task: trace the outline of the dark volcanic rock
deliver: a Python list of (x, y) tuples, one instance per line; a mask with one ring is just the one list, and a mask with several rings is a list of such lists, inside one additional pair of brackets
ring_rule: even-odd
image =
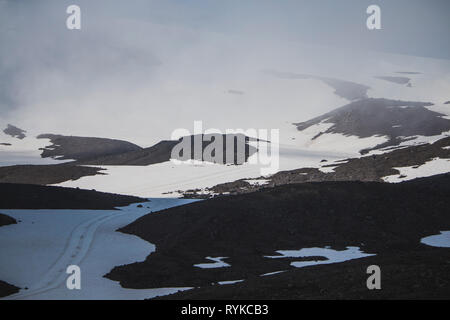
[(18, 184), (0, 183), (0, 193), (2, 196), (0, 199), (0, 208), (5, 209), (82, 209), (105, 210), (128, 205), (134, 203), (147, 201), (141, 198), (108, 193), (98, 192), (91, 190), (85, 190), (81, 189), (34, 185)]
[[(185, 160), (190, 158), (191, 159), (203, 161), (208, 161), (221, 164), (229, 164), (240, 165), (246, 162), (250, 156), (254, 154), (257, 150), (255, 147), (249, 145), (249, 141), (257, 141), (254, 139), (241, 134), (220, 134), (216, 135), (208, 134), (203, 134), (201, 135), (194, 135), (189, 137), (191, 144), (191, 154), (184, 155), (183, 152), (175, 155), (175, 159)], [(196, 139), (201, 140), (202, 144), (201, 154), (195, 154), (194, 145)], [(214, 151), (208, 152), (208, 147), (212, 147), (215, 143), (219, 143), (217, 145), (218, 150)], [(206, 159), (204, 156), (216, 157), (213, 159)], [(216, 152), (221, 152), (221, 154), (216, 154)], [(220, 145), (223, 147), (220, 149)]]
[(16, 224), (18, 222), (15, 219), (7, 215), (0, 213), (0, 226), (3, 226), (12, 224)]
[[(169, 209), (144, 216), (118, 231), (136, 235), (156, 245), (156, 252), (149, 255), (145, 261), (114, 268), (106, 277), (119, 281), (126, 288), (150, 288), (180, 286), (208, 286), (213, 282), (238, 279), (261, 279), (258, 275), (281, 270), (294, 270), (290, 263), (296, 259), (270, 259), (263, 256), (274, 255), (276, 250), (295, 250), (303, 248), (330, 246), (338, 251), (348, 246), (361, 246), (364, 252), (378, 254), (375, 258), (385, 256), (391, 259), (402, 254), (424, 256), (435, 250), (420, 243), (420, 238), (450, 229), (450, 217), (447, 213), (450, 202), (450, 174), (446, 174), (397, 184), (366, 182), (329, 182), (286, 185), (247, 194), (215, 198)], [(227, 261), (232, 267), (213, 269), (200, 269), (192, 266), (203, 261), (206, 256), (217, 257), (228, 257)], [(377, 259), (367, 261), (363, 258), (355, 263), (366, 267)], [(417, 264), (416, 259), (406, 260), (406, 268)], [(302, 273), (307, 279), (312, 280), (315, 274)], [(443, 256), (438, 252), (431, 264)], [(347, 280), (341, 278), (340, 282), (343, 286)], [(411, 275), (411, 281), (415, 282), (416, 276)], [(315, 270), (314, 266), (303, 270)], [(360, 284), (365, 287), (365, 281)], [(367, 277), (365, 271), (362, 276)]]
[(129, 152), (132, 151), (142, 150), (142, 148), (129, 142), (118, 140), (101, 138), (87, 137), (68, 136), (48, 134), (43, 134), (38, 136), (39, 139), (49, 139), (53, 144), (42, 149), (43, 151), (41, 156), (44, 158), (50, 157), (62, 160), (68, 160), (66, 159), (84, 161), (98, 157)]
[[(79, 164), (102, 165), (127, 165), (142, 166), (169, 161), (171, 158), (173, 148), (181, 142), (182, 139), (175, 141), (172, 140), (162, 141), (151, 147), (140, 150), (100, 157), (84, 161), (78, 161)], [(242, 164), (247, 161), (248, 157), (255, 153), (258, 150), (248, 144), (250, 138), (240, 134), (220, 135), (219, 140), (221, 137), (223, 148), (222, 147), (223, 159), (218, 159), (217, 163), (226, 164)], [(210, 135), (197, 135), (185, 137), (188, 145), (190, 140), (191, 155), (185, 155), (181, 153), (173, 159), (184, 160), (192, 159), (199, 160), (204, 160), (203, 153), (207, 147), (215, 142), (215, 138)], [(232, 151), (233, 155), (232, 159), (226, 159), (227, 145), (227, 139), (234, 139), (234, 149)], [(194, 152), (194, 139), (205, 140), (200, 142), (202, 145), (201, 154), (197, 156)], [(238, 159), (237, 155), (238, 145), (244, 149), (245, 157)]]
[(278, 78), (285, 79), (316, 79), (322, 81), (331, 87), (335, 89), (335, 94), (343, 98), (347, 99), (351, 101), (367, 98), (367, 92), (370, 87), (360, 84), (344, 80), (332, 78), (310, 75), (304, 74), (300, 74), (288, 72), (282, 72), (270, 70), (266, 70), (265, 73), (269, 74)]
[(172, 148), (176, 145), (177, 141), (162, 141), (151, 147), (138, 150), (122, 153), (98, 157), (93, 159), (82, 161), (77, 162), (81, 164), (98, 165), (118, 165), (139, 166), (143, 166), (169, 161)]
[(419, 166), (435, 158), (450, 159), (450, 150), (443, 148), (450, 146), (450, 137), (439, 140), (432, 144), (427, 144), (402, 148), (386, 153), (358, 158), (348, 159), (346, 162), (327, 165), (326, 167), (335, 167), (334, 172), (324, 173), (314, 168), (307, 168), (276, 173), (272, 178), (273, 185), (289, 183), (324, 181), (382, 181), (382, 177), (399, 174), (399, 171), (395, 167)]
[(450, 130), (450, 120), (443, 118), (444, 114), (428, 110), (425, 106), (432, 106), (432, 103), (422, 102), (414, 102), (371, 98), (354, 102), (308, 121), (295, 124), (300, 131), (323, 121), (326, 123), (332, 123), (333, 126), (317, 135), (315, 138), (324, 133), (340, 133), (346, 135), (351, 135), (363, 138), (378, 135), (390, 137), (388, 142), (376, 146), (372, 149), (362, 150), (361, 153), (366, 153), (372, 150), (396, 145), (412, 136), (418, 135), (429, 136), (437, 135)]
[[(125, 141), (99, 138), (67, 136), (55, 135), (41, 135), (37, 138), (47, 138), (52, 141), (52, 145), (44, 148), (41, 156), (44, 158), (51, 157), (62, 160), (67, 159), (77, 160), (71, 164), (92, 165), (121, 165), (144, 166), (169, 161), (171, 158), (172, 150), (182, 139), (175, 141), (170, 140), (162, 141), (151, 147), (147, 148), (143, 148)], [(248, 157), (255, 153), (257, 149), (247, 144), (251, 139), (240, 134), (229, 134), (225, 135), (221, 135), (223, 147), (222, 150), (224, 156), (223, 159), (215, 162), (225, 164), (241, 164), (247, 161)], [(215, 138), (210, 135), (198, 135), (185, 137), (191, 141), (191, 155), (186, 157), (181, 154), (180, 156), (187, 159), (204, 160), (203, 156), (203, 152), (207, 147), (215, 142)], [(194, 140), (197, 137), (212, 139), (202, 142), (202, 154), (199, 156), (194, 153)], [(233, 153), (233, 159), (226, 159), (227, 146), (226, 142), (228, 138), (234, 139), (235, 143)], [(237, 156), (238, 145), (241, 145), (245, 150), (245, 156), (241, 161)]]
[(0, 297), (4, 297), (18, 292), (20, 288), (17, 287), (0, 280)]
[[(336, 264), (322, 265), (306, 268), (288, 270), (287, 272), (266, 277), (256, 277), (248, 278), (243, 282), (231, 285), (201, 287), (168, 296), (156, 298), (162, 300), (172, 299), (183, 300), (229, 299), (238, 300), (253, 299), (257, 300), (272, 299), (294, 300), (313, 299), (440, 299), (448, 300), (450, 294), (450, 279), (448, 275), (450, 271), (448, 248), (424, 248), (424, 250), (399, 252), (395, 254), (379, 254), (375, 256)], [(367, 269), (368, 265), (377, 265), (381, 267), (381, 290), (368, 290), (366, 286), (367, 276)]]
[(26, 131), (14, 126), (10, 124), (8, 124), (7, 128), (3, 130), (4, 133), (11, 136), (19, 139), (23, 139), (27, 136), (25, 135)]
[(0, 167), (0, 183), (11, 183), (34, 184), (41, 184), (41, 185), (62, 183), (63, 181), (76, 180), (85, 176), (91, 176), (99, 174), (103, 174), (101, 168), (80, 166), (68, 164), (60, 164), (56, 165), (20, 165)]

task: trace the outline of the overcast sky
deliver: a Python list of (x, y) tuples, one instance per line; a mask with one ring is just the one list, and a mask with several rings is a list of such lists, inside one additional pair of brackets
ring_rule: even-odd
[[(65, 19), (64, 10), (68, 4), (77, 4), (81, 6), (85, 15), (87, 27), (101, 17), (114, 23), (116, 18), (136, 19), (174, 25), (187, 26), (201, 30), (240, 34), (254, 34), (262, 37), (275, 35), (281, 38), (299, 41), (368, 48), (429, 57), (450, 58), (450, 38), (448, 34), (450, 27), (450, 1), (444, 0), (269, 0), (150, 0), (106, 1), (102, 0), (88, 1), (79, 1), (44, 0), (36, 1), (12, 0), (7, 2), (1, 19), (2, 29), (22, 23), (32, 15), (33, 28), (39, 29), (41, 25), (50, 24), (57, 29)], [(368, 31), (365, 25), (366, 9), (371, 3), (381, 6), (383, 31)]]
[[(302, 72), (315, 64), (318, 72), (323, 70), (329, 58), (339, 54), (332, 49), (321, 53), (290, 52), (281, 43), (324, 45), (349, 50), (371, 50), (444, 59), (450, 59), (450, 1), (446, 0), (187, 0), (129, 0), (125, 1), (87, 0), (0, 0), (0, 118), (10, 118), (13, 111), (22, 111), (15, 116), (28, 124), (38, 111), (45, 119), (38, 119), (43, 126), (61, 116), (70, 116), (72, 121), (93, 118), (92, 128), (106, 109), (110, 116), (119, 114), (127, 102), (131, 111), (135, 107), (137, 121), (143, 119), (142, 110), (149, 110), (156, 105), (172, 105), (191, 100), (194, 105), (206, 93), (203, 86), (218, 85), (217, 90), (238, 89), (225, 86), (257, 84), (245, 76), (260, 69), (278, 67), (285, 71)], [(80, 5), (82, 14), (82, 28), (79, 32), (66, 30), (66, 7), (71, 4)], [(369, 31), (366, 27), (366, 7), (371, 4), (378, 4), (381, 8), (382, 30)], [(344, 57), (337, 66), (345, 65), (348, 75), (361, 68), (356, 59)], [(111, 117), (110, 127), (118, 127)], [(68, 128), (73, 123), (65, 123), (60, 128)], [(253, 103), (268, 103), (266, 96), (263, 101)], [(207, 103), (218, 104), (213, 98)], [(95, 109), (99, 114), (91, 116)], [(160, 112), (169, 112), (163, 108)]]

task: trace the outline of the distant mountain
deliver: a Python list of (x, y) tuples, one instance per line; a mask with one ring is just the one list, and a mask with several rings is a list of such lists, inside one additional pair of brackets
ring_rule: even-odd
[(43, 148), (42, 157), (45, 158), (49, 157), (56, 158), (60, 160), (66, 160), (68, 159), (80, 161), (85, 161), (103, 156), (104, 156), (142, 150), (142, 148), (136, 145), (126, 141), (102, 138), (89, 137), (69, 136), (50, 134), (42, 134), (37, 137), (39, 139), (49, 139), (53, 143), (49, 146)]
[(112, 165), (135, 166), (144, 166), (169, 161), (172, 148), (177, 144), (177, 141), (161, 141), (154, 146), (147, 148), (140, 148), (139, 150), (135, 150), (107, 155), (102, 155), (89, 159), (76, 161), (80, 164), (97, 165)]
[[(69, 136), (46, 134), (38, 135), (38, 139), (50, 139), (52, 144), (44, 148), (41, 156), (44, 158), (51, 157), (58, 160), (70, 159), (75, 160), (72, 164), (83, 165), (113, 165), (144, 166), (169, 161), (172, 155), (172, 149), (184, 139), (174, 140), (164, 140), (148, 148), (143, 148), (134, 144), (125, 141), (102, 138)], [(248, 157), (256, 152), (256, 148), (249, 145), (250, 138), (240, 134), (227, 135), (221, 135), (223, 148), (223, 161), (219, 159), (218, 163), (229, 164), (242, 164), (243, 162), (239, 160), (236, 155), (239, 143), (244, 143), (245, 155), (243, 161), (247, 161)], [(194, 151), (194, 140), (199, 136), (190, 136), (186, 138), (191, 140), (191, 155), (186, 157), (182, 153), (178, 156), (189, 159), (204, 161), (203, 152), (207, 147), (215, 142), (215, 138), (211, 135), (202, 135), (200, 138), (202, 142), (202, 154), (198, 156)], [(233, 159), (226, 159), (227, 145), (227, 139), (234, 139)]]
[(319, 80), (323, 82), (331, 87), (335, 89), (335, 94), (343, 98), (347, 99), (351, 101), (367, 98), (367, 92), (370, 88), (368, 86), (350, 81), (327, 77), (313, 75), (293, 73), (291, 72), (283, 72), (272, 70), (264, 70), (265, 73), (278, 78), (285, 79), (314, 79)]
[[(183, 138), (178, 139), (180, 140), (164, 140), (151, 147), (134, 151), (98, 157), (87, 161), (79, 161), (78, 163), (94, 165), (113, 165), (144, 166), (169, 161), (172, 156), (172, 150)], [(227, 134), (229, 135), (221, 135), (223, 148), (222, 151), (223, 155), (223, 159), (218, 161), (218, 163), (225, 164), (233, 164), (238, 165), (244, 163), (237, 158), (238, 143), (245, 143), (245, 157), (242, 159), (245, 163), (249, 157), (258, 150), (254, 147), (249, 145), (250, 138), (239, 134), (233, 135)], [(202, 135), (201, 137), (193, 136), (185, 137), (190, 140), (191, 144), (190, 148), (191, 152), (191, 156), (180, 154), (179, 156), (185, 159), (192, 159), (200, 161), (205, 161), (203, 153), (209, 145), (215, 142), (211, 135)], [(227, 145), (227, 137), (234, 139), (235, 143), (233, 153), (233, 159), (226, 159)], [(197, 137), (202, 140), (202, 155), (196, 155), (194, 151), (194, 141)], [(175, 159), (181, 159), (176, 157), (175, 157)]]
[(8, 124), (7, 128), (3, 130), (4, 133), (18, 139), (23, 139), (27, 136), (25, 134), (26, 132), (26, 131), (14, 126), (10, 124)]
[(411, 86), (411, 82), (410, 84), (411, 79), (407, 77), (383, 76), (376, 76), (375, 78), (382, 80), (388, 81), (394, 83), (404, 85)]
[(318, 133), (313, 139), (314, 140), (324, 134), (329, 134), (338, 133), (347, 136), (355, 136), (362, 138), (377, 136), (384, 136), (388, 138), (386, 142), (365, 150), (359, 151), (363, 154), (375, 149), (379, 149), (391, 146), (395, 146), (415, 136), (434, 136), (450, 130), (450, 120), (445, 118), (446, 115), (426, 109), (429, 106), (433, 106), (433, 103), (425, 102), (417, 102), (371, 98), (356, 101), (308, 121), (294, 124), (300, 132), (312, 126), (322, 123), (333, 124), (329, 128)]

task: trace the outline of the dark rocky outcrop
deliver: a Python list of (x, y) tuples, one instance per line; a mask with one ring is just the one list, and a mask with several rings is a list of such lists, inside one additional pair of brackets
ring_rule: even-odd
[(416, 135), (430, 136), (437, 135), (450, 130), (450, 119), (443, 118), (444, 114), (432, 111), (425, 107), (434, 105), (428, 102), (417, 102), (371, 98), (354, 102), (334, 110), (328, 113), (305, 122), (295, 123), (297, 129), (301, 131), (322, 122), (333, 124), (330, 128), (318, 134), (313, 140), (326, 133), (337, 133), (365, 138), (377, 135), (382, 136), (387, 136), (390, 140), (367, 150), (360, 150), (363, 154), (375, 149), (398, 145), (400, 142), (405, 141)]
[(20, 288), (17, 287), (6, 282), (0, 280), (0, 298), (3, 297), (19, 292)]
[(105, 210), (128, 205), (134, 203), (147, 201), (141, 198), (130, 196), (121, 195), (74, 188), (69, 188), (21, 184), (0, 183), (0, 209), (82, 209)]
[(7, 215), (0, 213), (0, 226), (3, 226), (12, 224), (16, 224), (18, 222), (15, 219)]
[(331, 87), (335, 89), (335, 94), (339, 96), (348, 100), (353, 101), (367, 98), (367, 92), (370, 87), (360, 84), (349, 81), (333, 78), (311, 75), (294, 73), (290, 72), (283, 72), (271, 70), (265, 70), (265, 73), (278, 78), (285, 79), (314, 79), (319, 80), (323, 82)]
[[(70, 159), (77, 160), (70, 164), (85, 165), (115, 165), (144, 166), (169, 161), (172, 155), (172, 149), (184, 139), (174, 140), (164, 140), (148, 148), (143, 148), (125, 141), (97, 138), (54, 135), (41, 135), (37, 138), (50, 138), (53, 144), (43, 149), (42, 157), (52, 157), (59, 160)], [(223, 148), (222, 149), (224, 157), (215, 162), (223, 164), (242, 164), (247, 161), (248, 157), (255, 153), (256, 149), (248, 144), (251, 139), (241, 134), (221, 134)], [(203, 151), (211, 144), (215, 143), (215, 138), (211, 135), (192, 135), (184, 138), (190, 140), (191, 155), (186, 155), (180, 154), (180, 158), (176, 157), (175, 159), (185, 160), (189, 159), (204, 160), (203, 156)], [(226, 141), (230, 138), (234, 140), (233, 159), (226, 159), (227, 145)], [(202, 152), (199, 156), (194, 153), (194, 140), (200, 137), (202, 146), (201, 150)], [(245, 149), (243, 159), (238, 159), (237, 155), (238, 149), (238, 145)]]
[(25, 135), (26, 131), (14, 126), (10, 124), (8, 124), (7, 128), (3, 130), (4, 133), (11, 136), (19, 139), (23, 139), (27, 136)]
[(58, 164), (56, 165), (20, 165), (0, 167), (0, 183), (10, 183), (33, 184), (38, 184), (42, 185), (51, 184), (56, 184), (71, 180), (76, 180), (85, 176), (91, 176), (101, 174), (103, 169), (95, 167), (90, 167), (67, 164)]
[(50, 139), (52, 144), (42, 149), (42, 157), (45, 158), (51, 157), (61, 160), (72, 160), (85, 161), (96, 158), (101, 156), (105, 156), (124, 153), (134, 151), (142, 150), (142, 148), (136, 145), (126, 141), (102, 138), (55, 135), (51, 134), (42, 134), (37, 137), (40, 139)]

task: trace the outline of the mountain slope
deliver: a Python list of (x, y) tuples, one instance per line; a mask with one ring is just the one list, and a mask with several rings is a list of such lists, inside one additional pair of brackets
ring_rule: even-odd
[[(136, 235), (156, 245), (157, 250), (144, 261), (114, 268), (106, 277), (121, 282), (122, 286), (130, 288), (144, 288), (174, 286), (206, 287), (219, 281), (242, 279), (255, 279), (266, 273), (295, 269), (291, 262), (304, 260), (300, 258), (270, 259), (265, 256), (273, 256), (277, 250), (296, 250), (307, 248), (331, 246), (335, 250), (342, 250), (349, 246), (359, 246), (364, 252), (392, 258), (404, 253), (426, 255), (433, 249), (420, 243), (421, 238), (450, 228), (450, 217), (447, 213), (450, 199), (450, 175), (446, 174), (397, 184), (366, 182), (331, 182), (285, 185), (248, 194), (215, 198), (165, 210), (144, 216), (118, 231)], [(228, 257), (224, 261), (232, 266), (224, 268), (202, 269), (193, 266), (204, 261), (205, 257)], [(414, 265), (416, 261), (410, 260), (408, 265)], [(364, 260), (360, 260), (364, 265), (368, 265)]]
[[(422, 177), (450, 172), (450, 136), (429, 144), (424, 144), (404, 147), (382, 153), (355, 158), (338, 160), (330, 163), (324, 160), (319, 168), (306, 167), (293, 170), (281, 171), (269, 177), (261, 177), (254, 179), (242, 179), (232, 182), (225, 183), (203, 190), (186, 190), (183, 195), (188, 198), (207, 198), (214, 195), (248, 193), (267, 188), (288, 184), (311, 182), (336, 181), (372, 181), (379, 182), (388, 181), (395, 177), (398, 181), (412, 179), (401, 173), (403, 168), (412, 168), (418, 177)], [(424, 170), (424, 166), (436, 164), (435, 161), (442, 161), (442, 168), (434, 165), (432, 169)], [(263, 183), (252, 183), (260, 181)]]
[(334, 89), (335, 89), (335, 94), (350, 101), (358, 100), (367, 98), (367, 92), (371, 87), (361, 84), (345, 80), (328, 77), (288, 72), (283, 72), (271, 70), (265, 70), (265, 73), (277, 78), (284, 79), (298, 79), (302, 80), (309, 79), (314, 79), (319, 80), (323, 82)]
[(371, 98), (357, 101), (341, 107), (323, 115), (307, 121), (295, 124), (298, 130), (302, 131), (312, 126), (322, 124), (329, 124), (328, 128), (317, 133), (311, 140), (314, 140), (325, 134), (342, 134), (348, 136), (356, 136), (360, 138), (364, 138), (376, 136), (384, 136), (388, 139), (386, 142), (365, 150), (359, 151), (363, 154), (375, 149), (379, 149), (400, 144), (402, 141), (406, 141), (416, 136), (434, 136), (439, 135), (450, 130), (450, 119), (445, 118), (446, 114), (435, 112), (425, 108), (433, 106), (433, 103), (423, 102), (417, 102)]
[(61, 183), (65, 181), (71, 181), (80, 179), (81, 177), (99, 175), (103, 174), (102, 172), (103, 168), (81, 166), (62, 163), (64, 164), (44, 165), (25, 165), (3, 166), (0, 167), (0, 183), (10, 183), (33, 184), (39, 184), (41, 185)]
[(84, 161), (102, 156), (125, 153), (128, 152), (142, 150), (142, 148), (134, 144), (125, 141), (102, 138), (55, 135), (51, 134), (42, 134), (37, 137), (39, 139), (50, 139), (52, 144), (44, 148), (41, 156), (44, 158), (51, 157), (63, 160), (71, 159), (73, 160)]
[(3, 195), (0, 199), (0, 208), (5, 209), (99, 209), (113, 209), (116, 207), (124, 206), (138, 202), (142, 202), (145, 200), (137, 197), (99, 192), (92, 190), (86, 190), (70, 188), (21, 184), (0, 183), (0, 193)]
[[(97, 157), (89, 160), (82, 161), (78, 161), (79, 164), (100, 165), (116, 165), (139, 166), (144, 166), (169, 161), (172, 157), (172, 149), (184, 139), (182, 137), (178, 140), (164, 140), (151, 147), (129, 152), (119, 153)], [(248, 143), (251, 139), (243, 135), (235, 134), (237, 135), (221, 135), (223, 148), (222, 147), (223, 159), (218, 159), (217, 163), (224, 164), (242, 164), (247, 161), (249, 157), (256, 152), (256, 148), (252, 147)], [(200, 137), (196, 135), (185, 137), (190, 144), (191, 154), (187, 155), (179, 154), (180, 158), (175, 157), (174, 159), (181, 160), (181, 158), (192, 159), (200, 161), (205, 161), (203, 154), (207, 147), (215, 142), (211, 135), (204, 134)], [(233, 159), (226, 159), (227, 143), (228, 138), (234, 139), (235, 143), (233, 150)], [(194, 142), (196, 138), (200, 138), (202, 146), (201, 150), (202, 154), (198, 156), (194, 152)], [(245, 157), (241, 160), (237, 159), (238, 144), (243, 142), (245, 151)]]

